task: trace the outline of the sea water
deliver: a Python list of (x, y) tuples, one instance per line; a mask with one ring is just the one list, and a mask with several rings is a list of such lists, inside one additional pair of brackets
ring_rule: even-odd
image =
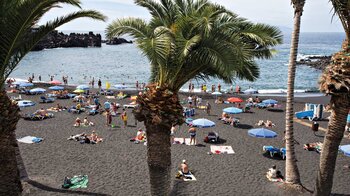
[[(134, 86), (135, 82), (147, 82), (150, 75), (150, 68), (148, 59), (144, 56), (135, 44), (109, 45), (103, 44), (101, 48), (67, 48), (47, 49), (40, 51), (30, 52), (21, 62), (11, 76), (18, 78), (27, 78), (34, 73), (35, 77), (34, 80), (38, 80), (40, 74), (43, 81), (48, 81), (51, 75), (54, 75), (55, 79), (61, 80), (62, 76), (68, 76), (68, 80), (69, 84), (88, 84), (93, 78), (96, 82), (99, 78), (104, 83), (108, 81), (112, 84), (117, 84), (124, 83), (130, 86)], [(196, 88), (205, 83), (209, 86), (215, 84), (221, 83), (223, 89), (228, 89), (232, 85), (237, 85), (241, 86), (243, 90), (249, 87), (257, 89), (287, 89), (287, 80), (288, 64), (290, 48), (290, 33), (284, 35), (284, 43), (274, 48), (278, 51), (271, 59), (263, 60), (255, 60), (260, 68), (260, 76), (257, 80), (253, 82), (237, 80), (232, 84), (224, 84), (220, 81), (215, 79), (208, 81), (192, 81)], [(340, 50), (342, 41), (344, 40), (344, 33), (301, 33), (299, 46), (298, 57), (302, 57), (306, 55), (331, 55)], [(318, 80), (322, 72), (316, 69), (303, 65), (297, 66), (295, 85), (295, 89), (318, 89)], [(188, 87), (184, 86), (185, 90)]]

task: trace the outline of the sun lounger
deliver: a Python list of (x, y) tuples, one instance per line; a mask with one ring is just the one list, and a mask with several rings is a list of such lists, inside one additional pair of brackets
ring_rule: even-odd
[(286, 155), (286, 149), (284, 148), (277, 148), (273, 146), (263, 146), (263, 151), (267, 153), (269, 153), (270, 157), (275, 157), (273, 156), (278, 155), (282, 157), (282, 159), (285, 159)]

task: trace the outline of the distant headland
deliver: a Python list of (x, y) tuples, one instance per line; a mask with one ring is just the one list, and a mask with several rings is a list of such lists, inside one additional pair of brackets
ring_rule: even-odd
[[(109, 45), (116, 45), (126, 43), (132, 43), (132, 41), (129, 41), (123, 38), (114, 38), (111, 40), (102, 40), (101, 35), (99, 34), (95, 34), (91, 31), (88, 33), (76, 33), (64, 34), (63, 32), (59, 32), (56, 30), (54, 30), (47, 35), (41, 40), (38, 43), (32, 50), (33, 51), (39, 51), (45, 49), (61, 48), (82, 47), (86, 48), (89, 47), (101, 47), (103, 42)], [(36, 31), (38, 29), (34, 28), (33, 27), (32, 31)]]

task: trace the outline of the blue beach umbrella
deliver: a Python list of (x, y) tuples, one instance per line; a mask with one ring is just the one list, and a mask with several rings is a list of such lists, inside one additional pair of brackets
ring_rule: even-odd
[(192, 125), (197, 126), (195, 127), (206, 128), (215, 126), (215, 123), (207, 119), (203, 118), (199, 119), (197, 119), (192, 121)]
[(80, 85), (76, 87), (76, 89), (87, 90), (89, 90), (89, 86), (87, 85)]
[(273, 138), (277, 136), (277, 134), (275, 132), (268, 129), (262, 128), (254, 128), (256, 129), (252, 129), (248, 131), (248, 134), (251, 136), (256, 137), (269, 138)]
[(64, 87), (62, 86), (53, 86), (48, 88), (51, 90), (57, 91), (60, 90), (64, 90)]
[(235, 107), (230, 107), (223, 109), (223, 112), (230, 114), (238, 114), (243, 112), (243, 110)]
[(29, 100), (22, 100), (17, 102), (19, 107), (28, 107), (36, 105), (34, 104), (36, 103)]
[(266, 99), (268, 100), (263, 100), (262, 103), (267, 104), (277, 104), (278, 102), (278, 101), (271, 99)]
[(30, 92), (31, 93), (42, 93), (46, 92), (46, 89), (40, 88), (33, 88), (35, 89), (31, 89)]
[(34, 86), (34, 84), (25, 82), (20, 82), (19, 85), (19, 87), (30, 87)]
[(350, 157), (350, 144), (348, 145), (343, 145), (339, 147), (339, 150), (343, 152), (344, 154), (345, 155)]

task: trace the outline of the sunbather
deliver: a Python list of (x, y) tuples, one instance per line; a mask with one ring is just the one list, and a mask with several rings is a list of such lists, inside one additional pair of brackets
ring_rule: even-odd
[(270, 167), (267, 173), (267, 177), (270, 178), (276, 178), (277, 177), (276, 174), (277, 174), (276, 165), (273, 165), (271, 169)]

